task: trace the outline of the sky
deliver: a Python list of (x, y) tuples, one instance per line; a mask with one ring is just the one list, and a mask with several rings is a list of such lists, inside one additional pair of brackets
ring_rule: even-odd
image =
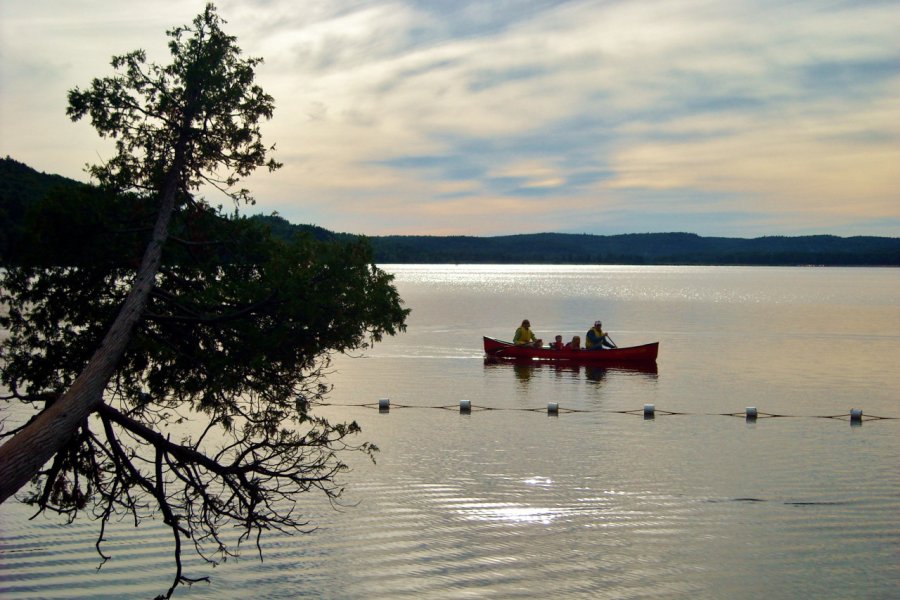
[[(264, 58), (256, 81), (275, 98), (276, 112), (262, 132), (284, 167), (275, 173), (260, 171), (244, 182), (259, 201), (248, 213), (277, 213), (290, 221), (366, 235), (500, 235), (543, 232), (610, 234), (681, 231), (708, 236), (743, 237), (816, 234), (900, 236), (900, 0), (531, 0), (221, 0), (216, 7), (246, 55)], [(87, 181), (84, 166), (111, 157), (111, 146), (84, 121), (73, 123), (65, 115), (67, 91), (113, 73), (110, 57), (141, 48), (154, 63), (167, 63), (167, 29), (189, 23), (206, 5), (201, 0), (0, 0), (0, 152), (41, 171)], [(212, 205), (229, 202), (209, 192)]]

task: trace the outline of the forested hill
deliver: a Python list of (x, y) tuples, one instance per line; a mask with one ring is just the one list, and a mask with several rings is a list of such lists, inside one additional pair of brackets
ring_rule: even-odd
[(885, 265), (900, 266), (900, 238), (815, 236), (793, 237), (765, 237), (752, 239), (704, 237), (688, 233), (654, 233), (605, 236), (549, 233), (484, 238), (464, 237), (403, 237), (393, 236), (374, 238), (373, 242), (378, 260), (385, 263), (417, 262), (422, 263), (514, 263), (579, 264), (755, 265)]
[(10, 158), (0, 159), (0, 258), (8, 257), (10, 246), (14, 245), (20, 229), (24, 224), (25, 216), (29, 205), (44, 197), (51, 190), (58, 187), (76, 188), (85, 184), (57, 175), (49, 175), (35, 170)]
[[(703, 237), (688, 233), (652, 233), (605, 236), (581, 234), (542, 233), (492, 237), (450, 236), (370, 236), (377, 263), (488, 263), (555, 264), (809, 265), (845, 266), (900, 266), (900, 237), (840, 237), (827, 235), (791, 237), (774, 236), (751, 239), (714, 237)], [(38, 172), (8, 157), (0, 160), (0, 257), (7, 257), (16, 232), (22, 225), (26, 209), (53, 188), (84, 185), (73, 180)], [(256, 216), (258, 220), (267, 223), (278, 236), (289, 237), (303, 231), (319, 239), (353, 239), (355, 234), (337, 233), (312, 225), (295, 225), (278, 216)]]
[[(774, 236), (751, 239), (712, 237), (703, 237), (688, 233), (655, 233), (606, 236), (578, 234), (541, 233), (535, 234), (489, 237), (451, 236), (381, 236), (369, 238), (378, 263), (415, 263), (598, 264), (734, 265), (900, 266), (900, 238), (819, 236), (781, 237)], [(261, 217), (277, 234), (286, 237), (302, 231), (308, 232), (320, 239), (342, 239), (356, 236), (348, 234), (337, 234), (321, 228), (307, 225), (293, 225), (278, 216)]]

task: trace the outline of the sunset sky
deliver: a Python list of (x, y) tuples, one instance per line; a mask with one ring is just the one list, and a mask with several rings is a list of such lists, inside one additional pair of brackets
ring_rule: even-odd
[[(216, 5), (246, 55), (263, 57), (257, 80), (276, 100), (276, 113), (263, 132), (284, 167), (274, 174), (260, 172), (246, 183), (259, 201), (249, 212), (278, 213), (294, 223), (313, 223), (332, 230), (369, 234), (496, 235), (550, 231), (606, 234), (681, 231), (729, 237), (820, 234), (900, 236), (900, 4), (895, 0), (667, 0), (535, 1), (227, 0)], [(166, 29), (187, 23), (204, 8), (203, 1), (0, 0), (0, 151), (39, 170), (87, 181), (82, 166), (110, 157), (110, 146), (85, 122), (72, 123), (65, 115), (67, 90), (113, 73), (108, 61), (114, 55), (143, 47), (154, 62), (168, 62)], [(225, 201), (209, 193), (214, 205)]]

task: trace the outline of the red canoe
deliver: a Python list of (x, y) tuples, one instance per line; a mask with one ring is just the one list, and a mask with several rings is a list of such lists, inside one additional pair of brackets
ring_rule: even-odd
[(588, 363), (642, 363), (655, 362), (658, 354), (658, 342), (632, 347), (623, 347), (599, 351), (591, 350), (572, 350), (568, 349), (556, 350), (545, 347), (538, 348), (526, 346), (518, 346), (511, 343), (484, 336), (483, 340), (485, 353), (490, 357), (495, 358), (553, 360), (574, 361)]

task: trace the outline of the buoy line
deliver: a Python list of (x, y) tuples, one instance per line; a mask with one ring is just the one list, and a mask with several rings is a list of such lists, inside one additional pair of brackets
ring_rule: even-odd
[(645, 404), (642, 408), (625, 410), (580, 409), (563, 407), (557, 402), (549, 402), (546, 408), (529, 407), (494, 407), (477, 405), (466, 399), (460, 401), (458, 405), (442, 405), (434, 406), (422, 405), (394, 404), (387, 398), (382, 398), (375, 402), (353, 404), (339, 403), (317, 403), (318, 406), (329, 407), (356, 407), (377, 409), (382, 413), (388, 413), (392, 409), (421, 409), (458, 410), (460, 414), (471, 414), (475, 412), (500, 411), (511, 411), (545, 413), (555, 415), (566, 413), (603, 413), (642, 416), (646, 419), (652, 419), (658, 416), (713, 416), (742, 417), (751, 422), (761, 419), (780, 418), (808, 418), (848, 420), (852, 423), (859, 423), (866, 421), (898, 420), (900, 417), (888, 417), (872, 415), (864, 415), (862, 409), (854, 408), (847, 413), (830, 415), (794, 415), (762, 412), (755, 407), (747, 407), (743, 412), (721, 413), (698, 413), (662, 410), (657, 408), (652, 404)]

